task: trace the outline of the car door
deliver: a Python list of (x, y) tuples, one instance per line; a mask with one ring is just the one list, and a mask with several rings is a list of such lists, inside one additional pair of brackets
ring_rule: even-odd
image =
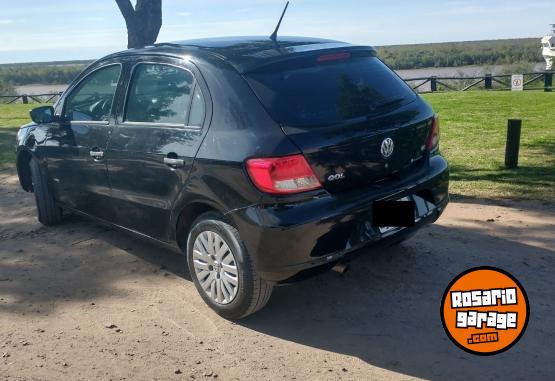
[(74, 209), (112, 222), (115, 216), (110, 199), (110, 185), (108, 179), (106, 160), (106, 150), (113, 126), (112, 119), (112, 109), (123, 67), (116, 63), (110, 63), (92, 70), (64, 96), (58, 128), (52, 130), (51, 147), (48, 151), (48, 163), (49, 173), (53, 181), (56, 195), (61, 203)]
[(108, 167), (114, 205), (117, 211), (117, 217), (120, 225), (163, 241), (170, 241), (169, 223), (173, 204), (186, 183), (195, 156), (201, 143), (207, 111), (205, 96), (207, 90), (198, 80), (199, 75), (192, 66), (187, 66), (180, 60), (168, 58), (154, 58), (146, 62), (136, 62), (132, 70), (124, 101), (118, 110), (117, 123), (108, 148)]

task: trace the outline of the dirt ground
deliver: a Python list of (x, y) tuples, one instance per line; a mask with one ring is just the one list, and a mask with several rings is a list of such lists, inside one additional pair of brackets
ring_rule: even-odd
[[(256, 315), (237, 323), (223, 320), (206, 307), (194, 288), (183, 257), (78, 217), (69, 217), (62, 226), (47, 228), (37, 224), (33, 196), (20, 190), (12, 170), (0, 172), (0, 362), (0, 380), (64, 380), (97, 379), (107, 380), (174, 379), (264, 380), (285, 379), (365, 379), (382, 380), (420, 378), (429, 379), (555, 379), (555, 208), (535, 203), (494, 203), (478, 201), (453, 202), (438, 223), (422, 230), (411, 240), (399, 246), (380, 250), (362, 250), (344, 278), (332, 272), (293, 286), (276, 288), (268, 306)], [(503, 268), (518, 278), (528, 292), (532, 315), (525, 336), (509, 351), (494, 357), (478, 357), (463, 352), (450, 342), (442, 328), (439, 312), (442, 293), (455, 275), (480, 264)]]

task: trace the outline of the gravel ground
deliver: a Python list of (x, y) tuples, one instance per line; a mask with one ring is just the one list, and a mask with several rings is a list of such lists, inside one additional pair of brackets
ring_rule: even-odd
[[(60, 227), (45, 228), (36, 222), (33, 196), (20, 190), (13, 170), (0, 171), (0, 380), (42, 380), (241, 379), (390, 380), (418, 378), (431, 379), (555, 379), (554, 329), (555, 277), (555, 207), (534, 203), (469, 201), (453, 202), (438, 223), (422, 230), (411, 240), (399, 246), (378, 250), (362, 250), (344, 278), (332, 272), (292, 286), (276, 288), (268, 306), (256, 315), (239, 322), (224, 321), (205, 306), (191, 283), (184, 258), (119, 232), (71, 215)], [(439, 312), (442, 293), (452, 278), (468, 268), (489, 264), (509, 271), (519, 279), (527, 291), (531, 306), (530, 325), (520, 342), (509, 351), (494, 357), (478, 357), (465, 353), (451, 343), (442, 329)]]

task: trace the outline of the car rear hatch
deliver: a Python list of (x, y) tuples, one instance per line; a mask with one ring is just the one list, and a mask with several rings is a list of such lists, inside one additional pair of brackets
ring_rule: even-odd
[(432, 122), (433, 113), (403, 81), (376, 57), (374, 51), (342, 50), (293, 59), (244, 74), (247, 80), (271, 116), (281, 124), (284, 132), (301, 150), (324, 188), (331, 192), (339, 192), (370, 183), (379, 183), (424, 164), (426, 156), (426, 143)]

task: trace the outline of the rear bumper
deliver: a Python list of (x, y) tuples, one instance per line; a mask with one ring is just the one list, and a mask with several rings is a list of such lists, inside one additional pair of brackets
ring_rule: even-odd
[[(429, 164), (417, 174), (404, 181), (379, 188), (367, 189), (346, 194), (318, 196), (295, 204), (259, 205), (235, 211), (229, 214), (235, 222), (258, 273), (266, 280), (278, 282), (285, 281), (306, 270), (335, 263), (351, 252), (366, 245), (389, 241), (394, 242), (414, 233), (422, 226), (435, 222), (443, 212), (448, 202), (449, 171), (447, 162), (440, 156), (435, 156), (430, 159)], [(435, 207), (424, 211), (414, 227), (382, 234), (372, 226), (372, 205), (375, 200), (396, 200), (406, 196), (417, 196)]]

